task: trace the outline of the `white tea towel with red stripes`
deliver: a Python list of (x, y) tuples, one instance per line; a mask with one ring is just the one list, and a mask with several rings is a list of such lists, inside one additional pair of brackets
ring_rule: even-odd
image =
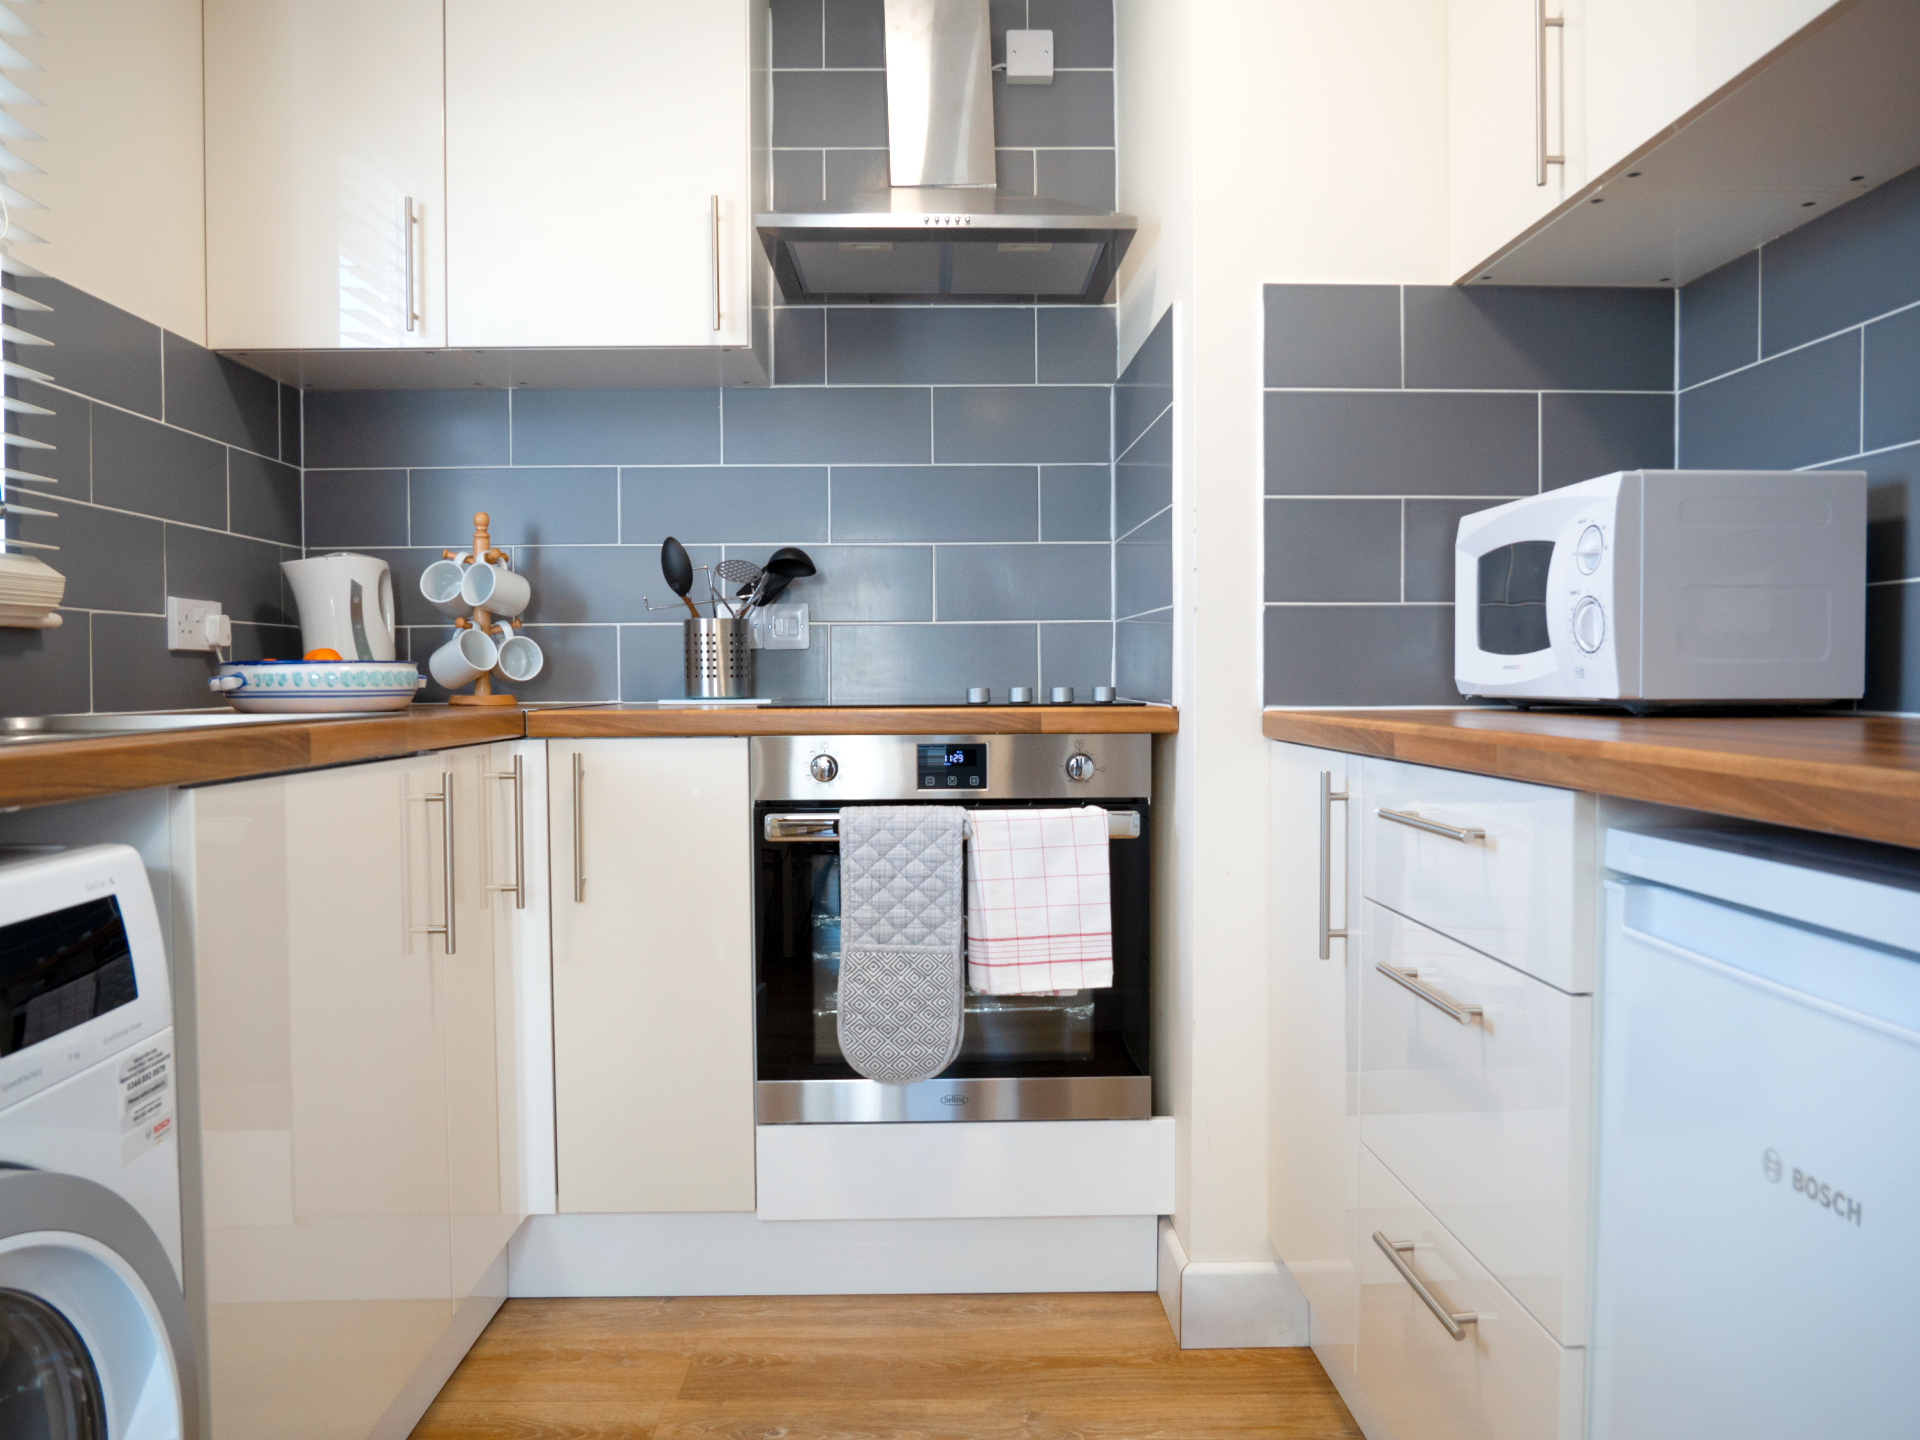
[(1112, 986), (1112, 935), (1107, 814), (1097, 805), (1072, 809), (991, 809), (969, 811), (967, 890), (968, 980), (974, 993), (1002, 995), (1064, 992)]

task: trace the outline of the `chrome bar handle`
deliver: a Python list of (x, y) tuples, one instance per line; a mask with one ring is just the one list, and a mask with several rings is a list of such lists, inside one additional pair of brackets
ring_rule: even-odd
[(1349, 927), (1333, 928), (1330, 922), (1332, 872), (1331, 807), (1334, 802), (1348, 803), (1350, 797), (1347, 791), (1334, 791), (1331, 787), (1331, 772), (1322, 770), (1319, 779), (1319, 856), (1320, 860), (1318, 938), (1318, 959), (1330, 959), (1330, 946), (1333, 939), (1348, 939)]
[(1555, 28), (1560, 29), (1562, 37), (1561, 60), (1563, 132), (1564, 128), (1565, 38), (1564, 17), (1549, 17), (1546, 13), (1546, 0), (1536, 0), (1536, 187), (1547, 184), (1547, 166), (1566, 164), (1564, 152), (1558, 155), (1548, 153), (1547, 30)]
[(1394, 967), (1382, 962), (1376, 962), (1377, 971), (1410, 991), (1461, 1024), (1465, 1024), (1484, 1015), (1484, 1007), (1456, 1000), (1419, 979), (1416, 969)]
[(584, 795), (582, 753), (575, 751), (572, 757), (574, 884), (574, 901), (582, 904), (585, 898), (584, 839), (583, 809)]
[(1442, 1324), (1453, 1339), (1461, 1339), (1464, 1335), (1463, 1326), (1476, 1323), (1479, 1317), (1473, 1312), (1448, 1312), (1401, 1257), (1401, 1252), (1412, 1252), (1416, 1247), (1413, 1241), (1400, 1242), (1388, 1239), (1383, 1232), (1376, 1230), (1372, 1235), (1373, 1240), (1416, 1294)]
[(515, 909), (526, 908), (524, 850), (523, 785), (523, 757), (517, 754), (513, 758), (513, 767), (510, 771), (486, 772), (485, 778), (510, 781), (512, 785), (514, 841), (514, 881), (510, 884), (492, 884), (487, 887), (489, 892), (512, 891), (515, 895)]
[(1486, 840), (1486, 831), (1481, 827), (1455, 827), (1425, 818), (1414, 812), (1394, 810), (1382, 807), (1375, 812), (1379, 817), (1407, 827), (1464, 843)]
[(711, 327), (717, 333), (721, 328), (721, 254), (720, 231), (720, 200), (717, 194), (710, 197), (710, 228), (712, 283), (712, 306)]
[(441, 793), (409, 797), (425, 804), (440, 804), (442, 808), (443, 852), (443, 924), (414, 927), (411, 933), (443, 935), (445, 942), (445, 953), (452, 956), (456, 950), (456, 932), (454, 899), (455, 865), (453, 830), (453, 776), (450, 771), (443, 773)]
[(415, 233), (417, 222), (412, 196), (407, 196), (404, 201), (404, 241), (405, 245), (404, 294), (405, 328), (408, 333), (414, 332), (419, 318), (415, 302)]
[[(762, 837), (769, 842), (837, 841), (839, 816), (838, 810), (784, 814), (768, 814), (763, 818)], [(1110, 840), (1137, 839), (1141, 834), (1140, 817), (1138, 811), (1107, 811), (1108, 836)]]

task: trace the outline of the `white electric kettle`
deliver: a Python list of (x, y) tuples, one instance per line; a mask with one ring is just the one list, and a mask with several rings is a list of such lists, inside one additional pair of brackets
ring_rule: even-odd
[(392, 661), (395, 657), (394, 601), (389, 566), (384, 560), (352, 553), (338, 553), (281, 563), (281, 567), (293, 589), (301, 624), (303, 653), (326, 648), (337, 652), (343, 660)]

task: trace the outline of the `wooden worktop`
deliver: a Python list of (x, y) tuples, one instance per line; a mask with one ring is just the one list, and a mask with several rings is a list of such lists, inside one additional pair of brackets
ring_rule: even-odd
[(1262, 731), (1271, 739), (1712, 812), (1745, 819), (1920, 847), (1920, 720), (1838, 715), (1787, 717), (1633, 717), (1464, 707), (1456, 710), (1266, 711)]
[(31, 807), (150, 787), (201, 783), (397, 756), (523, 736), (526, 712), (517, 707), (456, 708), (423, 706), (397, 712), (351, 717), (289, 718), (284, 722), (210, 726), (166, 732), (128, 733), (0, 745), (0, 809)]
[(558, 708), (529, 712), (526, 732), (529, 736), (563, 738), (729, 735), (821, 735), (1173, 733), (1178, 728), (1177, 710), (1163, 706), (1057, 705), (914, 707), (698, 707), (634, 705), (598, 708)]

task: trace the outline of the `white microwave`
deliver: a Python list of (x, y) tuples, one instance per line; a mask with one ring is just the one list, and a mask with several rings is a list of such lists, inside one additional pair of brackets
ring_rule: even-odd
[(1459, 521), (1455, 549), (1455, 680), (1463, 696), (1527, 703), (1599, 703), (1643, 710), (1706, 704), (1818, 703), (1859, 698), (1864, 691), (1866, 522), (1865, 472), (1645, 471), (1613, 473), (1471, 514)]

